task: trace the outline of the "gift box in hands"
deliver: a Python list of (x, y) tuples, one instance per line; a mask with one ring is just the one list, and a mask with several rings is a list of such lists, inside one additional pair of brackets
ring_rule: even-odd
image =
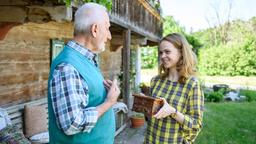
[(134, 101), (132, 110), (136, 112), (137, 112), (145, 113), (143, 114), (150, 117), (156, 114), (162, 106), (163, 104), (163, 100), (159, 98), (156, 98), (140, 94), (133, 94), (134, 98)]

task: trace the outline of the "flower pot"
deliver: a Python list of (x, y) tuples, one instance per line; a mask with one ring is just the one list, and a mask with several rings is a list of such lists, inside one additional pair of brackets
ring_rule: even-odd
[(131, 127), (134, 128), (138, 128), (144, 125), (145, 120), (143, 119), (145, 118), (139, 117), (132, 117), (130, 118), (131, 122)]

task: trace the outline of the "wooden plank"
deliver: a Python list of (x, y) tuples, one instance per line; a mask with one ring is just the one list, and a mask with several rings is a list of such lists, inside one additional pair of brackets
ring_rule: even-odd
[(16, 124), (16, 125), (18, 128), (19, 129), (22, 131), (22, 126), (23, 128), (22, 123), (18, 123), (20, 124)]
[[(131, 44), (134, 45), (146, 45), (147, 43), (147, 38), (143, 37), (136, 37), (131, 35)], [(123, 43), (123, 36), (117, 35), (112, 35), (111, 44), (118, 45), (122, 45)]]
[(140, 27), (142, 26), (137, 26), (132, 23), (117, 16), (112, 14), (110, 14), (110, 21), (115, 24), (121, 26), (125, 28), (129, 28), (130, 29), (134, 32), (142, 36), (146, 36), (147, 38), (147, 40), (151, 41), (156, 45), (157, 45), (161, 38), (156, 34), (145, 30)]
[(12, 113), (14, 111), (20, 110), (24, 109), (24, 106), (27, 105), (47, 105), (47, 98), (45, 97), (37, 100), (33, 100), (29, 102), (24, 103), (16, 105), (15, 105), (8, 107), (4, 108), (9, 112), (7, 113)]
[(116, 136), (122, 131), (126, 128), (127, 124), (126, 123), (120, 127), (115, 133), (115, 137)]
[(16, 22), (21, 23), (25, 22), (27, 11), (26, 13), (27, 9), (28, 8), (16, 6), (1, 6), (0, 9), (0, 16), (1, 14), (0, 21), (3, 22)]
[(22, 116), (22, 112), (18, 111), (15, 112), (11, 114), (8, 114), (11, 120), (12, 119), (13, 119), (17, 117), (21, 117)]
[[(47, 104), (47, 98), (45, 97), (46, 98), (41, 98), (41, 99), (25, 103), (16, 105), (9, 107), (4, 108), (7, 109), (7, 112), (10, 117), (12, 124), (18, 127), (20, 131), (23, 131), (23, 125), (24, 123), (23, 118), (24, 106), (27, 105), (43, 105), (47, 110), (48, 105)], [(125, 120), (124, 117), (126, 117), (126, 114), (121, 110), (115, 112), (116, 120), (119, 121), (118, 129), (116, 130), (115, 135), (115, 136), (119, 134), (126, 126)]]
[(22, 117), (18, 117), (14, 119), (11, 119), (13, 125), (22, 124), (23, 124), (23, 118)]
[(47, 98), (45, 98), (47, 97), (36, 100), (20, 104), (4, 108), (6, 109), (9, 116), (11, 120), (12, 124), (18, 126), (22, 131), (23, 127), (23, 122), (24, 124), (23, 120), (24, 106), (26, 105), (30, 106), (41, 105), (45, 107), (47, 110), (48, 105), (47, 102)]

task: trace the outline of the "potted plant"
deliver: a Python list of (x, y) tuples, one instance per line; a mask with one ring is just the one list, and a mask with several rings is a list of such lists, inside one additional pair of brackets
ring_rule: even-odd
[(140, 88), (142, 93), (146, 95), (150, 95), (150, 87), (146, 85), (146, 84), (142, 82), (141, 84), (140, 82)]
[(145, 121), (144, 114), (142, 113), (135, 112), (131, 115), (130, 119), (131, 121), (131, 127), (134, 128), (138, 128), (144, 125)]

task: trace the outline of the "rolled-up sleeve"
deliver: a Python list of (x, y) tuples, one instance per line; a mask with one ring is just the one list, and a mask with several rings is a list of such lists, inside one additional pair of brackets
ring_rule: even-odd
[(88, 91), (88, 87), (86, 83), (82, 78), (77, 71), (72, 65), (66, 64), (62, 64), (56, 68), (54, 72), (53, 78), (50, 82), (50, 89), (52, 104), (54, 112), (56, 119), (57, 125), (60, 129), (64, 131), (64, 133), (68, 135), (72, 135), (81, 132), (90, 132), (95, 125), (97, 121), (98, 117), (98, 113), (95, 107), (87, 107), (89, 100)]
[(200, 85), (199, 82), (196, 81), (189, 94), (189, 99), (187, 105), (187, 111), (184, 115), (184, 121), (182, 125), (183, 130), (188, 132), (188, 137), (186, 138), (193, 139), (197, 136), (200, 131), (202, 127), (203, 112), (204, 104), (204, 96)]

